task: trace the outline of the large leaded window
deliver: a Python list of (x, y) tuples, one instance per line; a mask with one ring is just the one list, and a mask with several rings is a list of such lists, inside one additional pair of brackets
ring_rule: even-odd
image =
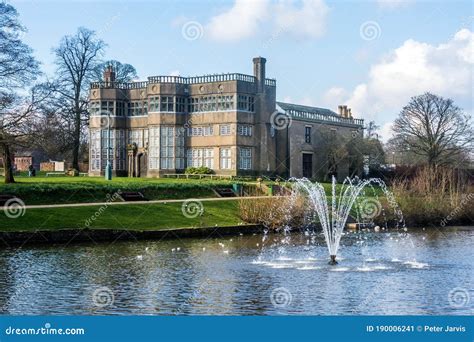
[(234, 97), (230, 95), (226, 95), (224, 96), (218, 96), (218, 105), (217, 110), (228, 110), (235, 109), (234, 102)]
[(176, 169), (180, 169), (181, 170), (185, 168), (185, 131), (182, 129), (176, 128), (176, 156), (175, 160), (176, 164)]
[(239, 148), (239, 159), (238, 166), (239, 164), (239, 169), (244, 170), (250, 170), (252, 167), (252, 152), (251, 148)]
[(252, 96), (242, 95), (238, 95), (237, 108), (239, 110), (245, 111), (254, 112), (254, 108), (255, 98)]
[(149, 111), (152, 112), (159, 112), (159, 97), (157, 96), (153, 97), (150, 97), (149, 100)]
[(130, 102), (129, 103), (129, 115), (132, 116), (142, 116), (147, 115), (148, 111), (148, 108), (147, 101), (132, 101)]
[(143, 130), (141, 129), (133, 129), (128, 131), (128, 144), (132, 144), (135, 143), (138, 148), (140, 148), (144, 147), (143, 132)]
[(223, 95), (221, 96), (208, 96), (196, 97), (190, 98), (189, 107), (189, 112), (203, 112), (226, 111), (235, 109), (234, 96), (232, 95)]
[(179, 113), (185, 113), (187, 110), (187, 98), (183, 97), (176, 97), (176, 112)]
[(188, 128), (188, 136), (212, 136), (213, 134), (213, 127), (211, 126), (194, 126)]
[(171, 96), (162, 96), (160, 99), (160, 111), (163, 112), (174, 112), (174, 98)]
[(175, 155), (175, 138), (174, 127), (170, 126), (161, 126), (160, 131), (160, 169), (174, 169), (175, 167), (174, 159)]
[(231, 128), (229, 124), (223, 124), (225, 125), (220, 125), (220, 135), (230, 135), (231, 133)]
[(126, 116), (126, 109), (125, 111), (126, 106), (125, 102), (121, 101), (116, 101), (116, 115), (119, 116)]
[(248, 125), (238, 125), (238, 135), (243, 136), (252, 136), (252, 126)]
[(89, 112), (91, 116), (95, 116), (100, 115), (100, 102), (98, 101), (93, 101), (89, 103)]
[(113, 130), (114, 140), (114, 144), (113, 157), (114, 155), (113, 168), (115, 170), (126, 170), (126, 153), (125, 134), (125, 130), (119, 129), (121, 130)]
[(192, 112), (199, 112), (199, 98), (190, 98), (189, 101), (189, 111)]
[(90, 155), (91, 171), (100, 171), (101, 169), (101, 139), (100, 130), (98, 129), (91, 129), (90, 132)]
[(106, 116), (109, 115), (113, 116), (114, 114), (114, 101), (101, 101), (101, 104), (100, 115)]
[(214, 159), (213, 148), (195, 148), (187, 150), (187, 167), (200, 167), (204, 166), (213, 169), (214, 167)]
[(159, 169), (159, 138), (160, 128), (159, 126), (149, 127), (149, 147), (148, 151), (149, 155), (148, 157), (149, 163), (149, 168), (154, 170)]
[[(100, 170), (105, 170), (106, 165), (109, 157), (113, 170), (125, 170), (126, 155), (125, 138), (125, 134), (123, 130), (117, 129), (110, 129), (110, 141), (109, 138), (109, 131), (105, 129), (103, 130), (96, 130), (91, 133), (91, 145), (92, 165), (91, 169), (95, 171)], [(96, 141), (100, 138), (100, 142)]]
[(229, 148), (221, 148), (220, 151), (220, 169), (231, 169), (231, 149)]

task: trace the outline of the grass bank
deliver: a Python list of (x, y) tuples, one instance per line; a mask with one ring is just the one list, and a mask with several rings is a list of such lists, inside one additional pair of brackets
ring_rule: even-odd
[[(89, 206), (56, 208), (26, 209), (23, 216), (15, 218), (7, 217), (5, 211), (0, 211), (0, 232), (26, 232), (84, 228), (99, 229), (132, 230), (141, 231), (191, 227), (236, 226), (242, 224), (237, 208), (239, 204), (234, 200), (222, 200), (218, 201), (202, 201), (203, 214), (193, 217), (183, 214), (182, 203), (134, 204), (127, 204), (103, 206), (93, 205)], [(189, 212), (193, 213), (191, 208)]]
[(106, 202), (107, 195), (111, 195), (119, 191), (125, 192), (132, 191), (142, 192), (147, 199), (152, 200), (198, 198), (209, 198), (216, 197), (213, 189), (220, 187), (231, 187), (234, 183), (243, 184), (250, 189), (255, 189), (255, 183), (241, 182), (225, 180), (190, 180), (139, 178), (116, 177), (111, 181), (107, 181), (100, 177), (16, 177), (16, 184), (3, 184), (0, 177), (0, 194), (10, 194), (18, 197), (28, 205), (43, 204)]
[[(245, 187), (246, 192), (253, 195), (265, 195), (267, 191), (260, 191), (256, 182), (232, 180), (188, 179), (142, 178), (114, 177), (112, 181), (107, 181), (102, 177), (46, 177), (42, 174), (36, 177), (16, 176), (16, 184), (3, 184), (4, 177), (0, 177), (0, 194), (7, 194), (17, 196), (28, 205), (44, 204), (83, 203), (105, 202), (108, 195), (112, 195), (119, 190), (123, 192), (132, 191), (142, 192), (147, 199), (152, 200), (199, 198), (210, 198), (217, 197), (213, 190), (219, 187), (231, 188), (233, 184), (239, 184)], [(322, 183), (327, 195), (331, 196), (331, 183)], [(374, 194), (380, 194), (380, 189), (376, 187), (368, 191)], [(340, 192), (341, 185), (337, 184), (337, 192)], [(275, 183), (265, 182), (266, 186)]]

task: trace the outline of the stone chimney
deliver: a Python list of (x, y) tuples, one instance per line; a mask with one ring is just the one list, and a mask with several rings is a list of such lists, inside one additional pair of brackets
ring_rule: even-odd
[(347, 115), (348, 118), (352, 118), (352, 115), (351, 108), (348, 108), (348, 117)]
[(345, 118), (348, 118), (350, 114), (350, 109), (346, 106), (348, 105), (339, 105), (338, 107), (339, 115)]
[(338, 114), (341, 116), (343, 116), (343, 105), (339, 105), (338, 108)]
[(104, 80), (107, 83), (111, 83), (115, 82), (115, 73), (112, 66), (107, 66), (103, 74)]
[(261, 93), (265, 92), (265, 80), (266, 76), (265, 67), (266, 59), (262, 57), (255, 57), (254, 59), (253, 57), (254, 69), (254, 76), (256, 77), (257, 83), (257, 93)]

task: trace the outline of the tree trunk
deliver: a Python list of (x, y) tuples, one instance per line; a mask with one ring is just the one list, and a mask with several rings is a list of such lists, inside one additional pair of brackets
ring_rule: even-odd
[(15, 183), (13, 171), (13, 167), (12, 158), (9, 145), (7, 143), (3, 143), (0, 145), (2, 149), (2, 154), (4, 166), (5, 180), (4, 182), (7, 184), (10, 183)]
[(78, 170), (79, 172), (79, 158), (80, 144), (81, 122), (81, 114), (79, 110), (76, 111), (75, 123), (74, 138), (73, 136), (74, 141), (72, 155), (73, 153), (73, 159), (72, 164), (73, 168)]

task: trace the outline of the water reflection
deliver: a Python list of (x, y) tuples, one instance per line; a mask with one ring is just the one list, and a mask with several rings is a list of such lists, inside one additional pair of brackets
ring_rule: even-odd
[[(474, 307), (473, 299), (458, 309), (449, 305), (448, 292), (457, 286), (468, 290), (472, 299), (474, 253), (472, 247), (474, 240), (474, 230), (467, 228), (438, 232), (416, 230), (408, 233), (388, 232), (348, 232), (343, 236), (339, 266), (327, 266), (327, 249), (322, 234), (269, 235), (264, 242), (261, 235), (202, 240), (190, 239), (159, 241), (121, 242), (110, 244), (83, 244), (70, 246), (28, 247), (0, 251), (0, 309), (3, 314), (33, 314), (184, 315), (189, 314), (212, 315), (338, 314), (471, 314)], [(92, 299), (95, 290), (104, 286), (113, 293), (114, 301), (110, 306), (98, 307)], [(275, 288), (284, 288), (292, 295), (287, 306), (273, 306), (270, 296)]]

